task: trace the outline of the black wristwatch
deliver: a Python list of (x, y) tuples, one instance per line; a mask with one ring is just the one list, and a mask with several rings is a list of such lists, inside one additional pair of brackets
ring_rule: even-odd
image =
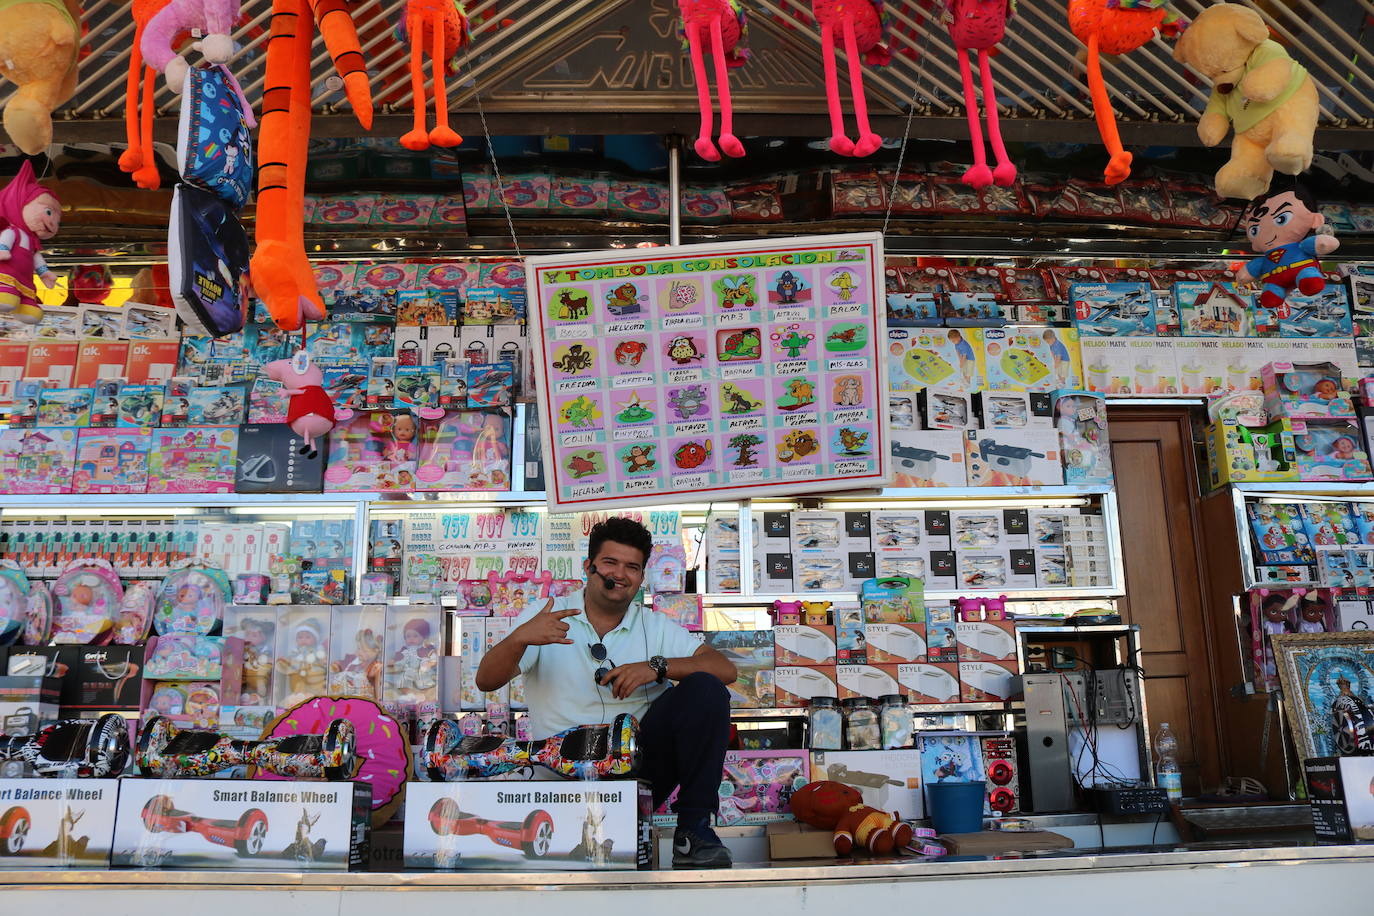
[(667, 660), (661, 655), (652, 656), (648, 661), (648, 665), (657, 675), (656, 684), (663, 684), (667, 676), (668, 664)]

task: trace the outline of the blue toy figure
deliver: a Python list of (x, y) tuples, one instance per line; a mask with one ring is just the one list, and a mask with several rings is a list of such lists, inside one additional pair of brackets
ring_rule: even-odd
[(1314, 234), (1325, 222), (1309, 192), (1296, 184), (1292, 189), (1271, 191), (1252, 200), (1246, 220), (1246, 231), (1252, 250), (1261, 255), (1246, 264), (1236, 276), (1241, 283), (1260, 282), (1264, 287), (1257, 304), (1263, 309), (1274, 309), (1283, 303), (1294, 286), (1304, 296), (1313, 296), (1325, 290), (1326, 280), (1321, 271), (1319, 258), (1335, 251), (1340, 246), (1335, 236)]

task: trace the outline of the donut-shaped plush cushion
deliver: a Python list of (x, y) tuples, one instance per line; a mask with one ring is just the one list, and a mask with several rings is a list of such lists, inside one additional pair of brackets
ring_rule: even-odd
[[(326, 733), (332, 721), (338, 718), (346, 719), (354, 725), (356, 737), (356, 769), (350, 779), (367, 783), (372, 786), (372, 824), (378, 828), (390, 819), (403, 800), (405, 783), (412, 768), (411, 750), (403, 727), (374, 701), (358, 697), (337, 698), (321, 696), (312, 698), (288, 710), (270, 724), (263, 734), (262, 738)], [(287, 778), (259, 771), (254, 777), (260, 779), (283, 779)]]

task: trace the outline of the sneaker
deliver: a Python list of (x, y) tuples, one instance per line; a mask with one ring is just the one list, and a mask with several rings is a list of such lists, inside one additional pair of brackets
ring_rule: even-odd
[(732, 866), (732, 855), (712, 829), (703, 825), (696, 827), (679, 827), (674, 831), (673, 868), (728, 868)]

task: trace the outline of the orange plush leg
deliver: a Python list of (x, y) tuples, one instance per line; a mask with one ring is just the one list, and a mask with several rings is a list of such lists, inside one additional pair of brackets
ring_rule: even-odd
[(414, 127), (400, 138), (400, 142), (403, 147), (415, 151), (423, 151), (430, 146), (429, 134), (426, 129), (426, 105), (422, 60), (423, 20), (418, 12), (411, 10), (407, 11), (406, 36), (409, 41), (411, 49), (410, 69), (412, 89), (412, 100), (414, 115)]
[(141, 53), (141, 43), (144, 27), (144, 23), (139, 23), (136, 27), (126, 84), (126, 104), (125, 119), (127, 148), (120, 156), (118, 162), (119, 168), (126, 173), (133, 173), (144, 165), (138, 126), (139, 98), (139, 80), (144, 68)]
[(1095, 32), (1089, 36), (1087, 44), (1088, 52), (1087, 62), (1089, 87), (1099, 131), (1110, 158), (1104, 173), (1105, 182), (1110, 185), (1117, 184), (1129, 177), (1132, 154), (1124, 150), (1120, 140), (1114, 113), (1105, 85), (1100, 66), (1098, 36)]
[(365, 129), (371, 129), (373, 114), (372, 97), (355, 24), (343, 0), (308, 0), (337, 72), (344, 81), (346, 95), (361, 126)]
[(154, 97), (157, 72), (152, 68), (144, 67), (143, 89), (140, 119), (141, 137), (141, 165), (132, 175), (136, 185), (144, 190), (157, 190), (160, 186), (160, 177), (157, 166), (157, 159), (153, 141), (153, 122), (156, 109)]
[(437, 147), (453, 147), (462, 143), (462, 137), (449, 126), (445, 76), (444, 71), (452, 53), (458, 49), (449, 49), (446, 44), (450, 38), (457, 40), (457, 36), (449, 36), (441, 13), (436, 13), (431, 16), (432, 42), (431, 57), (433, 72), (433, 89), (436, 119), (436, 127), (430, 132), (429, 139)]

